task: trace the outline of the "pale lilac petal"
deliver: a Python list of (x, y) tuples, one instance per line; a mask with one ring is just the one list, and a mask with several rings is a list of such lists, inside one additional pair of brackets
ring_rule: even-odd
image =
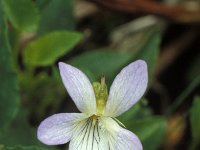
[(142, 97), (147, 87), (148, 77), (147, 66), (145, 61), (141, 60), (138, 60), (130, 64), (121, 70), (121, 72), (117, 75), (112, 84), (110, 90), (108, 100), (106, 105), (105, 114), (105, 115), (114, 117), (118, 116), (129, 109), (130, 108)]
[(74, 129), (78, 123), (88, 117), (84, 114), (78, 113), (59, 113), (61, 114), (56, 114), (49, 117), (42, 122), (41, 123), (38, 128), (37, 135), (38, 139), (43, 143), (49, 145), (57, 145), (67, 143), (71, 138), (74, 131)]
[(109, 146), (107, 136), (108, 138), (107, 133), (99, 123), (99, 120), (96, 120), (96, 124), (92, 118), (89, 118), (85, 120), (81, 122), (80, 122), (75, 131), (69, 145), (69, 150), (109, 150)]
[(141, 143), (137, 136), (133, 133), (123, 128), (119, 128), (121, 129), (118, 132), (117, 137), (115, 141), (113, 141), (114, 145), (114, 150), (142, 150), (143, 148)]
[(143, 150), (142, 145), (140, 141), (137, 136), (133, 133), (125, 129), (120, 126), (119, 125), (115, 120), (109, 117), (101, 117), (102, 124), (102, 128), (105, 128), (104, 135), (106, 136), (104, 136), (107, 141), (107, 142), (109, 149), (107, 150)]
[(75, 103), (77, 107), (80, 111), (85, 113), (88, 114), (95, 114), (96, 112), (96, 102), (95, 95), (93, 89), (93, 88), (89, 80), (83, 72), (76, 68), (70, 65), (60, 62), (59, 65), (60, 72), (63, 83), (69, 94)]
[(80, 122), (79, 123), (76, 128), (76, 131), (74, 132), (69, 145), (69, 150), (142, 150), (142, 146), (140, 141), (135, 134), (119, 126), (117, 122), (111, 118), (109, 117), (100, 117), (95, 122), (92, 118), (88, 118)]

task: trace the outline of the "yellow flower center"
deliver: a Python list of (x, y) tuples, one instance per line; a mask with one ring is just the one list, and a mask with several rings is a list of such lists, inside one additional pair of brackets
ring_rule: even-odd
[(101, 77), (101, 81), (100, 83), (98, 82), (93, 82), (93, 87), (96, 99), (97, 113), (98, 116), (100, 116), (104, 113), (107, 100), (108, 96), (107, 87), (105, 81), (105, 77), (103, 77), (105, 76)]

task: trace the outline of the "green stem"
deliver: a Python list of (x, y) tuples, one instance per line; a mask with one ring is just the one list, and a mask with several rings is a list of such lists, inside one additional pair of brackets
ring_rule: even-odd
[(182, 94), (175, 99), (174, 103), (170, 106), (166, 112), (167, 117), (168, 116), (175, 112), (180, 105), (184, 102), (189, 95), (196, 87), (200, 85), (200, 75), (198, 75), (190, 84), (182, 93)]

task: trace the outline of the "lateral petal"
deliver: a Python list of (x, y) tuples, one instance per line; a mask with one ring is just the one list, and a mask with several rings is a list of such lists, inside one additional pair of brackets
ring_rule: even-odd
[(76, 68), (70, 65), (60, 62), (59, 65), (60, 72), (63, 83), (69, 94), (79, 110), (87, 114), (91, 114), (91, 115), (96, 113), (96, 101), (94, 91), (92, 86), (89, 80), (85, 74), (83, 72)]
[(110, 116), (114, 117), (118, 116), (126, 111), (130, 108), (141, 98), (145, 91), (147, 87), (148, 77), (147, 69), (147, 65), (145, 61), (141, 60), (136, 60), (138, 61), (133, 62), (121, 70), (121, 72), (117, 75), (112, 84), (110, 90), (108, 100), (106, 105), (105, 114), (106, 116)]
[(50, 145), (57, 145), (67, 143), (71, 138), (75, 128), (80, 121), (83, 120), (88, 117), (87, 115), (79, 113), (59, 113), (61, 114), (56, 114), (49, 117), (42, 121), (38, 128), (37, 132), (37, 136), (40, 141), (45, 144)]

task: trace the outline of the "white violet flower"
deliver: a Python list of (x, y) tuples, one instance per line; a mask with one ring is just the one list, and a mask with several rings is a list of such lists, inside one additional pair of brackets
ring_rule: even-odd
[(133, 62), (121, 70), (114, 80), (110, 88), (109, 95), (108, 95), (104, 77), (101, 78), (101, 82), (94, 82), (92, 85), (84, 73), (78, 69), (70, 65), (60, 62), (59, 67), (62, 80), (66, 89), (74, 102), (81, 113), (61, 113), (53, 115), (44, 120), (40, 125), (37, 132), (38, 139), (45, 144), (50, 145), (57, 145), (66, 143), (70, 141), (69, 150), (142, 150), (142, 144), (136, 135), (128, 130), (120, 126), (121, 124), (115, 117), (120, 115), (132, 107), (143, 95), (147, 87), (148, 78), (147, 67), (146, 63), (142, 60), (138, 60)]

